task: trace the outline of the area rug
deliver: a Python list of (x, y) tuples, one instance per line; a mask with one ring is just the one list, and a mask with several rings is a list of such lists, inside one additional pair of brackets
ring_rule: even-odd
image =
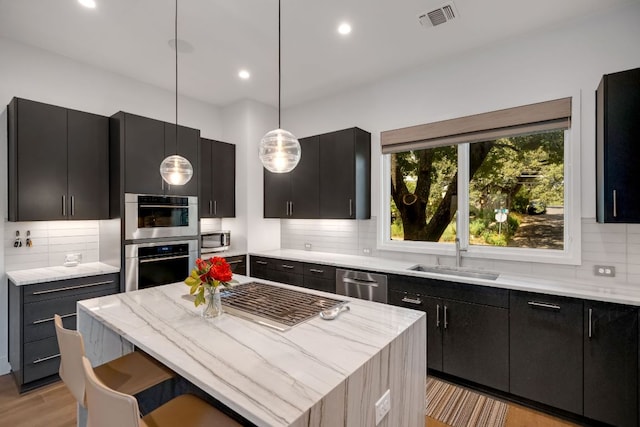
[(427, 401), (426, 415), (453, 427), (504, 427), (508, 404), (486, 396), (448, 383), (428, 376), (426, 397)]

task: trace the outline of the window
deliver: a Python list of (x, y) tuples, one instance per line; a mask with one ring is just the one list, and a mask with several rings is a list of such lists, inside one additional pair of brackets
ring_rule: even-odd
[(403, 250), (431, 250), (435, 253), (448, 252), (452, 249), (440, 244), (453, 243), (457, 237), (469, 255), (490, 258), (572, 263), (579, 262), (579, 190), (575, 173), (570, 166), (579, 155), (579, 150), (571, 145), (571, 98), (553, 101), (393, 131), (383, 132), (381, 140), (384, 157), (384, 177), (387, 187), (384, 191), (380, 245), (382, 249)]

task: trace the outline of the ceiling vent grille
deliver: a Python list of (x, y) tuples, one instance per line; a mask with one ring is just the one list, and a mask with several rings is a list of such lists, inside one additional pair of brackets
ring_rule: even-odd
[(419, 15), (418, 18), (421, 25), (428, 28), (437, 26), (445, 23), (455, 19), (459, 16), (456, 8), (453, 2), (449, 2), (436, 9), (429, 12), (426, 12)]

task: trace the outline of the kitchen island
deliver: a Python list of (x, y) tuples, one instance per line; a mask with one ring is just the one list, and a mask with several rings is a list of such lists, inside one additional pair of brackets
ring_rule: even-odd
[[(134, 345), (163, 363), (250, 422), (260, 426), (376, 426), (375, 402), (390, 389), (390, 411), (378, 426), (425, 426), (426, 320), (423, 312), (340, 296), (352, 309), (331, 322), (315, 317), (284, 332), (226, 313), (215, 319), (202, 319), (185, 284), (177, 283), (143, 290), (78, 302), (78, 329), (84, 336), (87, 355), (94, 365), (106, 362), (132, 350)], [(235, 275), (240, 283), (257, 280)], [(299, 287), (281, 286), (307, 292)]]

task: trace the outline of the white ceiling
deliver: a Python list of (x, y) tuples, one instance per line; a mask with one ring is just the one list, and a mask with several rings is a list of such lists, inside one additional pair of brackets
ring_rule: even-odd
[[(460, 16), (458, 20), (428, 30), (419, 25), (417, 15), (443, 5), (441, 0), (282, 0), (282, 106), (287, 107), (348, 89), (412, 67), (529, 32), (541, 31), (577, 18), (630, 2), (624, 0), (454, 0)], [(96, 0), (98, 8), (91, 10), (80, 6), (76, 0), (0, 0), (0, 36), (44, 49), (170, 90), (175, 91), (175, 52), (167, 45), (174, 33), (174, 0)], [(189, 42), (194, 48), (193, 53), (179, 53), (179, 93), (222, 106), (247, 98), (277, 106), (277, 0), (179, 0), (178, 38)], [(353, 31), (349, 37), (340, 36), (335, 29), (343, 19), (352, 23)], [(240, 68), (247, 68), (253, 77), (242, 82), (237, 75)]]

